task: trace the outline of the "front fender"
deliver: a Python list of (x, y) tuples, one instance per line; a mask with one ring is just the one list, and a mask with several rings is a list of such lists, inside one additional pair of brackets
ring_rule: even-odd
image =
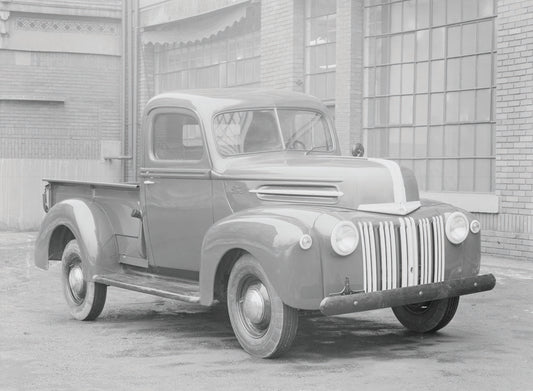
[(299, 240), (303, 234), (314, 235), (312, 231), (313, 224), (320, 213), (291, 208), (256, 208), (237, 213), (219, 221), (207, 232), (203, 242), (200, 276), (201, 304), (212, 305), (214, 298), (215, 278), (220, 261), (228, 251), (236, 249), (244, 250), (256, 258), (266, 273), (270, 281), (285, 304), (298, 309), (318, 309), (323, 296), (322, 275), (320, 258), (319, 241), (314, 238), (312, 247), (307, 250), (300, 249)]
[(89, 280), (93, 280), (93, 275), (119, 271), (119, 261), (118, 248), (114, 232), (108, 218), (104, 212), (96, 203), (78, 199), (69, 199), (58, 203), (49, 210), (42, 223), (35, 247), (35, 266), (44, 269), (48, 269), (50, 257), (50, 245), (54, 234), (61, 226), (69, 229), (77, 240), (85, 262), (84, 266)]

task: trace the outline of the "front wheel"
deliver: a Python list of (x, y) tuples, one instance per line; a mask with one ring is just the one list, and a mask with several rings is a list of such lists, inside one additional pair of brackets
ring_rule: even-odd
[(259, 262), (248, 254), (242, 256), (235, 264), (231, 272), (228, 283), (227, 298), (228, 311), (233, 330), (242, 348), (253, 356), (264, 358), (272, 358), (277, 357), (286, 352), (292, 344), (297, 332), (298, 322), (298, 314), (297, 310), (284, 304), (269, 281)]
[(81, 252), (77, 240), (71, 240), (65, 247), (62, 258), (62, 282), (64, 295), (70, 310), (71, 315), (78, 320), (87, 321), (96, 319), (102, 312), (106, 299), (107, 286), (98, 283), (87, 281), (85, 276)]
[(424, 333), (434, 332), (446, 326), (451, 321), (455, 314), (458, 307), (459, 297), (454, 297), (445, 299), (391, 308), (398, 320), (408, 329), (415, 332)]

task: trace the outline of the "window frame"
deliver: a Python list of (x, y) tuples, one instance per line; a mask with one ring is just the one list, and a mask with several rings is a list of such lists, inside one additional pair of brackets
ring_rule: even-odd
[[(390, 24), (390, 11), (393, 3), (400, 6), (400, 25), (404, 26), (403, 14), (406, 1), (374, 2), (365, 0), (364, 9), (364, 49), (365, 57), (363, 65), (364, 79), (363, 104), (363, 115), (365, 119), (363, 125), (365, 144), (370, 153), (370, 143), (372, 139), (382, 145), (385, 137), (387, 144), (384, 150), (378, 150), (375, 156), (391, 159), (401, 163), (406, 162), (415, 170), (419, 161), (425, 161), (423, 174), (421, 191), (434, 192), (470, 192), (474, 194), (495, 193), (495, 122), (494, 100), (496, 92), (495, 73), (496, 62), (495, 13), (495, 2), (491, 0), (492, 6), (492, 14), (483, 14), (479, 3), (474, 16), (464, 18), (462, 7), (459, 13), (460, 19), (452, 23), (445, 19), (435, 22), (434, 15), (434, 0), (427, 2), (428, 25), (419, 25), (418, 17), (420, 0), (415, 0), (415, 17), (414, 28), (407, 29), (403, 28), (393, 32), (389, 27), (382, 25), (382, 20)], [(471, 126), (474, 133), (473, 137), (474, 143), (478, 134), (478, 127), (489, 126), (492, 147), (489, 155), (474, 153), (470, 155), (462, 155), (460, 149), (460, 138), (457, 145), (457, 154), (448, 156), (444, 151), (436, 157), (429, 153), (429, 136), (433, 129), (442, 128), (444, 138), (448, 127), (456, 127), (461, 136), (463, 127)], [(461, 83), (463, 59), (472, 58), (476, 65), (490, 53), (490, 86), (480, 83), (477, 75), (473, 87), (465, 88)], [(415, 43), (412, 59), (405, 61), (405, 53), (399, 61), (394, 62), (388, 57), (379, 56), (383, 48), (388, 49), (391, 37), (400, 36), (400, 42), (405, 41), (404, 36), (415, 33)], [(402, 85), (404, 80), (400, 80), (400, 92), (393, 94), (388, 86), (385, 90), (378, 89), (379, 83), (389, 83), (393, 66), (399, 66), (402, 73), (404, 66), (414, 63), (413, 91), (405, 92)], [(399, 100), (397, 112), (402, 113), (402, 98), (413, 96), (412, 113), (412, 120), (405, 122), (401, 119), (396, 123), (390, 123), (391, 99)], [(472, 190), (464, 190), (459, 181), (461, 161), (473, 160), (472, 179)], [(436, 91), (431, 87), (433, 65), (435, 61), (443, 61), (443, 89)], [(473, 105), (473, 117), (463, 121), (460, 101), (470, 90), (475, 94)], [(456, 190), (447, 190), (445, 163), (451, 159), (457, 162), (457, 180), (453, 186)], [(459, 61), (459, 84), (457, 88), (448, 89), (449, 60)], [(462, 40), (464, 26), (474, 26), (475, 34), (473, 51), (464, 52)], [(490, 21), (492, 29), (490, 50), (480, 44), (479, 30), (481, 25)], [(448, 52), (450, 28), (456, 28), (459, 32), (460, 38), (458, 54), (451, 56)], [(485, 190), (484, 181), (476, 190), (477, 164), (488, 165), (489, 190)], [(430, 163), (433, 159), (441, 162), (438, 190), (430, 186)], [(428, 58), (418, 57), (417, 37), (421, 31), (427, 31)], [(433, 46), (434, 32), (440, 33), (441, 29), (443, 36), (443, 56), (434, 57), (432, 52)], [(489, 90), (489, 118), (484, 118), (477, 112), (482, 101), (477, 97)], [(457, 95), (457, 103), (458, 111), (456, 120), (448, 122), (448, 98)], [(431, 101), (438, 98), (442, 100), (441, 120), (434, 122), (431, 117), (432, 111)], [(418, 90), (417, 70), (419, 66), (425, 66), (427, 90)], [(425, 133), (425, 156), (419, 155), (416, 151), (417, 145), (417, 128)], [(404, 155), (400, 148), (404, 147), (402, 134), (408, 130), (411, 135), (411, 153)], [(425, 114), (425, 121), (418, 122), (420, 107), (416, 104), (418, 96), (425, 97)], [(398, 133), (397, 153), (391, 154), (389, 137), (392, 130)], [(384, 103), (385, 112), (381, 121), (376, 120), (380, 113), (380, 103)], [(371, 19), (373, 14), (380, 15), (378, 20)], [(377, 40), (384, 42), (382, 46), (377, 45)], [(447, 3), (443, 2), (446, 11)], [(389, 17), (386, 21), (387, 10)]]
[[(210, 168), (211, 164), (209, 154), (209, 149), (207, 143), (205, 132), (205, 128), (197, 112), (187, 108), (166, 106), (152, 109), (148, 114), (147, 118), (148, 124), (148, 131), (145, 139), (146, 145), (146, 151), (147, 161), (152, 167), (167, 168), (179, 168), (183, 167), (188, 168)], [(180, 114), (189, 116), (197, 120), (200, 130), (202, 141), (203, 153), (201, 158), (197, 160), (177, 159), (160, 159), (155, 155), (154, 146), (154, 129), (155, 119), (161, 114)]]
[(213, 114), (211, 122), (211, 128), (213, 140), (216, 152), (223, 159), (233, 158), (251, 155), (269, 153), (284, 153), (288, 151), (305, 153), (308, 150), (287, 150), (283, 144), (284, 149), (279, 150), (275, 150), (251, 152), (245, 152), (228, 156), (221, 152), (215, 134), (215, 118), (220, 115), (237, 112), (252, 111), (262, 111), (271, 110), (274, 112), (278, 128), (282, 142), (283, 143), (284, 139), (278, 116), (278, 110), (283, 110), (306, 111), (320, 114), (326, 122), (331, 136), (332, 146), (332, 150), (328, 151), (319, 151), (320, 153), (327, 154), (336, 154), (338, 151), (338, 141), (336, 131), (331, 118), (327, 113), (319, 109), (293, 106), (280, 107), (274, 106), (260, 106), (256, 107), (245, 107), (219, 111)]

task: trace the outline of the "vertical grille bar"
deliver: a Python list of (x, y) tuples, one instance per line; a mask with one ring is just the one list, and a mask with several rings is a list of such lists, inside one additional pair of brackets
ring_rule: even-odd
[(408, 262), (407, 241), (406, 224), (404, 218), (399, 218), (400, 226), (399, 230), (400, 234), (400, 238), (401, 260), (401, 287), (405, 287), (408, 286)]
[(398, 218), (399, 224), (396, 228), (393, 221), (380, 222), (374, 226), (371, 222), (358, 222), (361, 240), (363, 262), (364, 288), (366, 292), (371, 292), (443, 281), (445, 270), (445, 244), (444, 221), (443, 215), (429, 218), (424, 218), (416, 221), (411, 217)]

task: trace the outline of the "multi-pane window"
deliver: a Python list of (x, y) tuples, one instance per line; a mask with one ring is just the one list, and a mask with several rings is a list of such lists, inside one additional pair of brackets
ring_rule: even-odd
[(494, 152), (494, 81), (495, 49), (494, 0), (410, 0), (390, 2), (383, 0), (365, 0), (364, 103), (364, 126), (366, 130), (368, 155), (393, 159), (414, 170), (422, 190), (432, 191), (493, 192)]
[(260, 33), (258, 31), (245, 33), (233, 37), (217, 38), (175, 47), (169, 46), (157, 46), (155, 54), (155, 84), (157, 93), (177, 89), (247, 86), (259, 86), (260, 76)]
[(326, 101), (333, 101), (335, 97), (336, 44), (336, 0), (307, 0), (305, 14), (305, 91)]

